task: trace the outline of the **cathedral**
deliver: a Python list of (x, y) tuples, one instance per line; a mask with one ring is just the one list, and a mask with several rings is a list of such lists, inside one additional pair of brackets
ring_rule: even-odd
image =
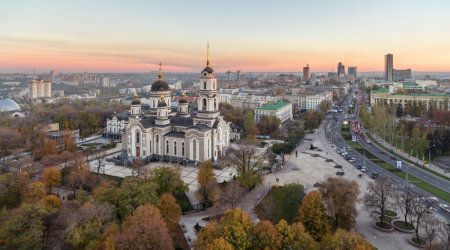
[(168, 85), (163, 79), (161, 64), (157, 80), (152, 84), (149, 96), (150, 109), (144, 112), (140, 101), (136, 99), (132, 101), (129, 116), (129, 121), (126, 125), (122, 135), (123, 152), (127, 155), (129, 160), (140, 159), (167, 161), (177, 162), (187, 159), (193, 161), (216, 160), (230, 144), (230, 123), (224, 121), (223, 117), (219, 115), (217, 89), (217, 81), (215, 73), (209, 64), (209, 56), (207, 56), (206, 66), (201, 72), (198, 96), (198, 113), (191, 114), (187, 100), (183, 97), (179, 102), (179, 106), (177, 112), (171, 111), (171, 93)]

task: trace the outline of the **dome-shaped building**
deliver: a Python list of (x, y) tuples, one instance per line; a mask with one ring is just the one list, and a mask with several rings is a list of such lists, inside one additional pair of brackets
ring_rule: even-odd
[(6, 99), (0, 99), (0, 112), (9, 112), (20, 111), (21, 109), (19, 105), (14, 101), (8, 98), (4, 98)]
[(159, 70), (158, 79), (152, 84), (149, 95), (149, 102), (150, 110), (154, 113), (156, 112), (156, 108), (158, 108), (158, 105), (160, 101), (160, 96), (164, 96), (165, 98), (165, 102), (169, 108), (171, 105), (171, 95), (170, 91), (169, 86), (163, 79), (163, 74), (161, 68), (162, 64), (160, 62), (159, 64)]

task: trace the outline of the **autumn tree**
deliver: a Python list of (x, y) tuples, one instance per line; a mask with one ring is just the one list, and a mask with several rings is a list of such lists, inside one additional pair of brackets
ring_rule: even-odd
[(196, 197), (203, 203), (203, 207), (206, 207), (206, 205), (211, 205), (215, 201), (217, 194), (217, 181), (212, 167), (212, 163), (209, 159), (208, 161), (202, 162), (199, 167), (197, 175), (197, 181), (199, 185), (199, 189), (196, 193)]
[(99, 204), (85, 203), (78, 211), (67, 218), (67, 234), (65, 238), (67, 242), (75, 248), (80, 249), (93, 249), (100, 243), (100, 239), (103, 233), (105, 226), (105, 224), (113, 219), (113, 210), (111, 205), (105, 203)]
[(42, 205), (38, 203), (27, 204), (27, 203), (16, 209), (12, 210), (5, 220), (0, 221), (0, 248), (5, 249), (43, 249), (45, 245), (44, 240), (44, 232), (46, 228), (44, 222), (47, 216), (48, 216), (52, 213)]
[(207, 249), (208, 244), (215, 239), (222, 238), (228, 243), (233, 246), (234, 249), (249, 249), (252, 245), (251, 236), (253, 225), (249, 218), (247, 213), (244, 212), (238, 208), (233, 210), (227, 210), (222, 217), (218, 223), (212, 223), (208, 224), (205, 228), (200, 231), (197, 239), (194, 243), (194, 249)]
[(388, 201), (392, 196), (395, 189), (394, 187), (388, 178), (384, 176), (381, 176), (373, 181), (375, 182), (370, 182), (367, 187), (368, 191), (363, 199), (365, 207), (370, 210), (372, 215), (378, 220), (379, 217), (379, 222), (376, 224), (381, 227), (386, 227), (390, 228), (391, 226), (387, 223), (386, 223), (384, 219), (385, 215), (385, 211), (388, 205)]
[(255, 118), (253, 112), (254, 111), (247, 111), (246, 115), (245, 113), (244, 125), (244, 129), (246, 136), (248, 140), (252, 141), (256, 140), (256, 135), (258, 134), (258, 130), (256, 125)]
[(27, 189), (27, 191), (24, 195), (24, 201), (29, 202), (31, 203), (40, 201), (41, 200), (46, 196), (47, 192), (45, 185), (41, 182), (39, 181), (35, 181), (31, 183)]
[(207, 245), (205, 249), (208, 250), (234, 250), (233, 246), (227, 242), (226, 242), (224, 238), (217, 238), (219, 239), (214, 239), (211, 243)]
[(306, 232), (304, 227), (303, 224), (299, 223), (295, 223), (291, 225), (290, 224), (290, 228), (293, 236), (292, 238), (292, 242), (290, 244), (290, 248), (288, 249), (299, 249), (318, 250), (319, 246), (316, 241), (312, 238), (310, 234)]
[(349, 232), (344, 229), (338, 228), (334, 234), (330, 234), (324, 237), (321, 243), (322, 249), (327, 250), (350, 250), (354, 249), (363, 250), (369, 250), (374, 249), (369, 242), (356, 232)]
[(72, 132), (70, 130), (66, 130), (61, 133), (61, 139), (62, 147), (63, 151), (67, 151), (71, 152), (75, 151), (76, 147), (73, 136)]
[(50, 193), (53, 186), (57, 186), (60, 185), (61, 181), (61, 169), (58, 167), (48, 167), (43, 170), (42, 180), (43, 182), (47, 188)]
[(28, 173), (23, 171), (24, 172), (8, 173), (0, 175), (0, 207), (14, 208), (20, 204), (24, 196), (28, 190), (28, 184), (30, 179)]
[(181, 214), (181, 210), (180, 206), (172, 195), (168, 193), (165, 193), (160, 196), (160, 201), (159, 208), (161, 212), (161, 215), (166, 224), (168, 229), (169, 229), (169, 232), (175, 232), (176, 228), (178, 225), (180, 218)]
[(43, 203), (47, 208), (52, 209), (58, 209), (60, 208), (62, 204), (61, 200), (58, 196), (54, 195), (46, 195), (43, 199)]
[(258, 222), (259, 223), (254, 226), (253, 233), (253, 247), (257, 249), (280, 249), (281, 241), (280, 236), (278, 232), (276, 227), (272, 224), (272, 222), (265, 220), (263, 220)]
[(87, 165), (83, 158), (76, 158), (75, 161), (74, 165), (71, 167), (70, 172), (68, 178), (68, 182), (69, 186), (73, 189), (75, 196), (77, 191), (75, 190), (84, 188), (85, 186), (88, 182), (91, 176), (91, 174)]
[(5, 127), (0, 127), (0, 155), (1, 157), (6, 156), (8, 155), (10, 150), (15, 149), (21, 146), (23, 146), (23, 138), (21, 134), (15, 129), (13, 129)]
[(187, 189), (186, 185), (181, 178), (181, 168), (177, 167), (162, 166), (154, 169), (151, 174), (152, 176), (152, 180), (156, 183), (157, 187), (157, 193), (160, 194), (166, 193), (170, 193), (176, 196), (184, 193)]
[(304, 225), (306, 230), (314, 239), (319, 241), (328, 233), (329, 229), (328, 221), (326, 213), (324, 204), (320, 192), (316, 191), (312, 191), (306, 195), (303, 201), (299, 211), (299, 221)]
[(164, 249), (174, 249), (172, 240), (170, 236), (166, 225), (162, 218), (159, 210), (155, 207), (151, 205), (144, 205), (137, 208), (122, 224), (121, 233), (117, 235), (116, 239), (117, 249), (153, 249), (157, 250)]
[(319, 190), (326, 204), (327, 213), (330, 217), (332, 221), (332, 227), (334, 231), (338, 228), (343, 228), (347, 230), (351, 229), (355, 226), (357, 214), (356, 204), (358, 199), (359, 191), (358, 185), (355, 181), (351, 181), (346, 179), (333, 177), (329, 177), (325, 181), (321, 183)]
[(228, 148), (225, 154), (224, 161), (229, 164), (236, 169), (237, 173), (237, 178), (240, 183), (245, 187), (249, 189), (261, 183), (262, 183), (262, 179), (261, 170), (263, 166), (264, 162), (268, 157), (268, 150), (264, 150), (264, 152), (259, 152), (254, 144), (249, 142), (241, 142), (237, 145)]

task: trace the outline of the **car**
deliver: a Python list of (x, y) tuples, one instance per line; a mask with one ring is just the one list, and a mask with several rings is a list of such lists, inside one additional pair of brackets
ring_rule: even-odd
[(351, 163), (355, 162), (357, 160), (354, 158), (350, 158), (348, 161)]
[(363, 167), (359, 170), (362, 172), (366, 172), (367, 168), (365, 167)]
[(360, 169), (364, 166), (362, 164), (357, 164), (357, 169)]
[(375, 172), (371, 174), (370, 178), (374, 179), (378, 178), (379, 175), (380, 174)]
[(346, 161), (347, 160), (350, 160), (351, 158), (351, 157), (347, 155), (348, 156), (345, 156)]
[(336, 175), (342, 176), (346, 174), (342, 171), (338, 171), (337, 170)]
[(320, 183), (314, 183), (314, 187), (319, 187), (320, 185)]
[(342, 168), (342, 165), (335, 165), (334, 168)]

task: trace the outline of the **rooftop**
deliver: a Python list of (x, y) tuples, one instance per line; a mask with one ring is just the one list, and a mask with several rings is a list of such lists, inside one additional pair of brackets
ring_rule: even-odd
[(267, 104), (263, 106), (256, 108), (256, 110), (277, 110), (285, 106), (290, 104), (290, 103), (282, 101), (277, 101), (279, 102)]

